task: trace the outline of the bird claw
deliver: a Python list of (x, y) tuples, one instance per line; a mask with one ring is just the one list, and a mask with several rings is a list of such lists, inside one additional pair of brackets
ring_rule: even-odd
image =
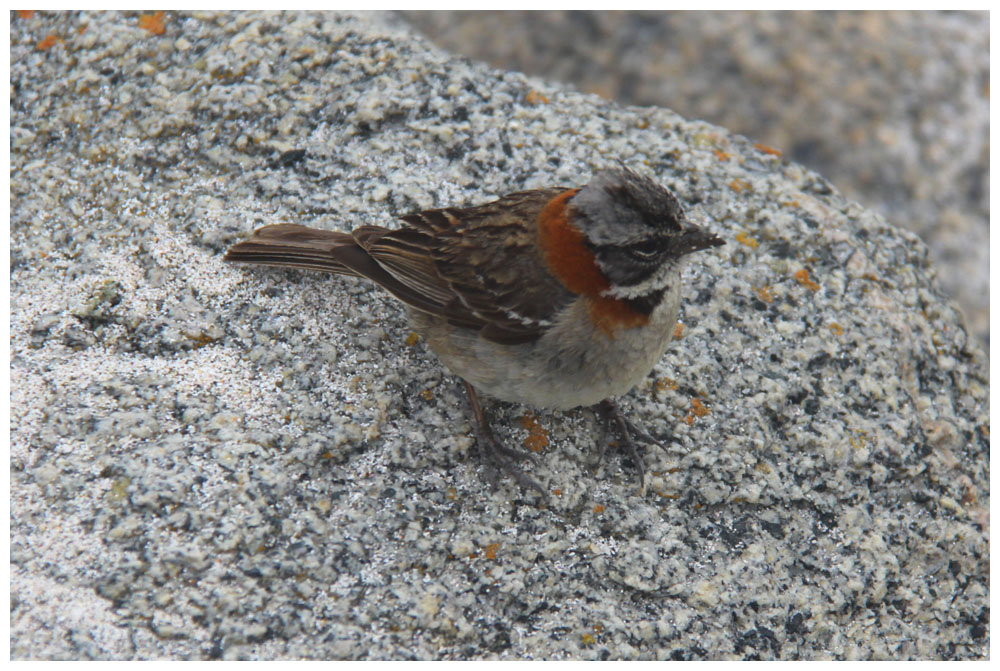
[(535, 455), (505, 446), (493, 436), (492, 432), (486, 426), (479, 426), (477, 430), (477, 436), (476, 445), (484, 467), (483, 478), (495, 492), (498, 485), (498, 479), (501, 472), (511, 477), (524, 489), (534, 489), (544, 496), (546, 492), (540, 484), (529, 476), (514, 461), (518, 459), (526, 459), (535, 464)]
[[(476, 447), (483, 464), (482, 477), (495, 492), (498, 485), (499, 475), (502, 473), (512, 477), (522, 489), (534, 489), (547, 499), (547, 493), (541, 485), (523, 471), (516, 461), (527, 460), (534, 464), (538, 462), (534, 454), (506, 446), (493, 435), (474, 390), (469, 383), (465, 383), (476, 424)], [(645, 463), (637, 448), (636, 440), (666, 449), (666, 444), (652, 436), (623, 415), (617, 404), (612, 399), (606, 399), (593, 407), (607, 424), (616, 427), (621, 437), (620, 445), (635, 462), (639, 477), (640, 494), (646, 494)], [(597, 463), (602, 462), (609, 442), (605, 441), (601, 445)]]
[(494, 492), (497, 488), (499, 476), (501, 472), (511, 477), (524, 489), (534, 489), (544, 497), (548, 497), (545, 489), (536, 481), (525, 473), (514, 461), (527, 460), (533, 464), (537, 461), (534, 455), (528, 452), (508, 447), (495, 438), (487, 422), (475, 392), (469, 383), (465, 382), (476, 423), (476, 446), (484, 467), (482, 476)]
[[(617, 427), (621, 440), (620, 444), (634, 461), (639, 474), (640, 494), (645, 494), (645, 463), (637, 449), (636, 440), (658, 446), (662, 449), (667, 449), (663, 442), (653, 437), (624, 416), (616, 403), (609, 398), (594, 406), (595, 411), (602, 417), (607, 424)], [(603, 459), (608, 441), (602, 443), (598, 458), (599, 464)]]
[(662, 441), (652, 436), (626, 417), (622, 416), (621, 418), (628, 430), (634, 437), (647, 444), (654, 445), (664, 450), (668, 449), (667, 445)]

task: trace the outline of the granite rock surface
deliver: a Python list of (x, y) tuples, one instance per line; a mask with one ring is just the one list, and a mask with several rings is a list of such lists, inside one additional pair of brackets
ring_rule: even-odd
[[(11, 656), (15, 659), (358, 659), (978, 659), (989, 652), (989, 394), (985, 359), (937, 282), (923, 243), (842, 195), (822, 177), (720, 128), (656, 108), (623, 108), (592, 95), (449, 57), (386, 15), (46, 13), (11, 17)], [(530, 472), (551, 493), (546, 501), (503, 480), (495, 492), (480, 480), (461, 386), (410, 333), (397, 303), (362, 280), (224, 265), (221, 254), (257, 226), (284, 221), (334, 229), (381, 224), (418, 208), (479, 203), (511, 190), (582, 182), (617, 159), (674, 189), (694, 219), (727, 239), (727, 246), (699, 254), (687, 270), (679, 339), (646, 380), (623, 400), (632, 417), (670, 446), (646, 452), (649, 490), (639, 493), (632, 463), (613, 449), (595, 465), (603, 433), (588, 410), (559, 413), (494, 402), (487, 408), (503, 441), (541, 450)]]

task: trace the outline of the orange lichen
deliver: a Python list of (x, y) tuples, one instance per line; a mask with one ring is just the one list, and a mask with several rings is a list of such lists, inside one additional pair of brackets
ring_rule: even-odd
[(829, 327), (830, 331), (835, 335), (839, 336), (843, 334), (844, 330), (839, 324), (835, 322), (830, 322)]
[(594, 506), (593, 511), (595, 514), (599, 514), (605, 511), (604, 505), (598, 504)]
[(771, 304), (774, 300), (774, 296), (770, 287), (765, 286), (754, 289), (755, 293), (759, 299), (765, 303)]
[(677, 322), (674, 327), (672, 334), (672, 339), (677, 340), (682, 339), (685, 327), (683, 323)]
[(527, 414), (521, 417), (520, 422), (522, 426), (529, 431), (529, 435), (525, 440), (525, 445), (531, 452), (541, 452), (544, 448), (548, 446), (548, 439), (546, 431), (538, 422), (536, 416), (531, 414)]
[(17, 10), (17, 14), (19, 18), (25, 19), (29, 19), (33, 17), (35, 13), (35, 10)]
[(737, 233), (735, 237), (737, 241), (751, 248), (756, 248), (759, 246), (759, 242), (755, 239), (750, 236), (745, 232), (741, 231), (742, 232)]
[(820, 285), (811, 279), (808, 269), (801, 269), (795, 272), (793, 276), (796, 281), (802, 285), (813, 291), (817, 291), (820, 289)]
[(158, 11), (153, 14), (144, 14), (139, 17), (139, 27), (155, 35), (161, 35), (165, 33), (164, 19), (165, 15), (165, 11)]
[(421, 397), (425, 400), (429, 401), (433, 400), (433, 392), (429, 389), (425, 389), (420, 392)]
[(534, 105), (539, 104), (545, 104), (549, 103), (549, 99), (546, 96), (535, 90), (531, 90), (526, 97), (526, 101), (530, 104)]
[(58, 43), (64, 42), (63, 40), (54, 34), (50, 34), (42, 39), (36, 46), (37, 49), (41, 51), (45, 51), (49, 49)]
[(768, 146), (760, 143), (754, 143), (754, 148), (761, 152), (779, 157), (782, 156), (782, 151)]
[(734, 179), (727, 185), (732, 189), (737, 192), (741, 192), (749, 189), (751, 185), (748, 181), (740, 179)]
[(654, 384), (656, 391), (662, 391), (666, 389), (673, 390), (677, 390), (679, 387), (678, 383), (672, 379), (668, 378), (662, 378), (657, 380)]
[(697, 398), (691, 398), (691, 409), (683, 421), (689, 425), (693, 425), (695, 418), (705, 416), (709, 414), (709, 409)]
[(727, 161), (731, 158), (731, 154), (727, 152), (723, 151), (719, 149), (713, 149), (712, 152), (720, 161)]
[(419, 336), (416, 332), (412, 332), (405, 338), (405, 344), (412, 347), (419, 341)]
[(499, 545), (498, 543), (494, 543), (487, 545), (484, 551), (485, 558), (495, 561)]

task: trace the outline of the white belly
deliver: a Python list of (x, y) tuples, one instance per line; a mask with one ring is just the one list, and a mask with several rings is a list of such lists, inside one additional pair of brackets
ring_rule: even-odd
[(411, 310), (411, 322), (445, 366), (486, 394), (501, 400), (554, 409), (567, 409), (595, 404), (607, 398), (625, 394), (649, 373), (662, 356), (671, 340), (679, 306), (680, 282), (675, 282), (650, 316), (648, 324), (637, 328), (619, 328), (610, 334), (591, 326), (586, 299), (578, 299), (558, 317), (554, 326), (536, 342), (517, 345), (501, 345), (483, 340), (476, 333), (449, 326), (441, 319)]

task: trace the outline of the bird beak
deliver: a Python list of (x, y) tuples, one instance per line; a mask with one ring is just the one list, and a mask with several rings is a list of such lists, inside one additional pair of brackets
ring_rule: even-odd
[(688, 222), (684, 222), (681, 235), (674, 248), (674, 252), (676, 256), (681, 256), (712, 247), (720, 246), (725, 244), (724, 240), (696, 225)]

